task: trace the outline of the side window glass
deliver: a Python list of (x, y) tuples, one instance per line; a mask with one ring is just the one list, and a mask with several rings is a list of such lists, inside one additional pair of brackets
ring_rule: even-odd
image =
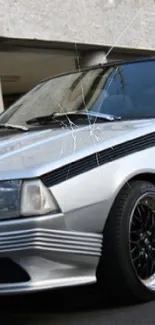
[(107, 98), (103, 101), (102, 112), (112, 114), (124, 116), (140, 116), (138, 117), (144, 116), (155, 115), (155, 61), (145, 61), (147, 62), (133, 63), (121, 65), (115, 68), (115, 69), (107, 79), (104, 90), (108, 94)]

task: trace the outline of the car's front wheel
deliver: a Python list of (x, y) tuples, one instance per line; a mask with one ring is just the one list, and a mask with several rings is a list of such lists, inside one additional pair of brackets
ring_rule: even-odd
[(125, 185), (125, 186), (119, 194), (112, 208), (103, 233), (103, 251), (97, 272), (98, 283), (102, 286), (103, 290), (108, 289), (112, 296), (121, 298), (123, 301), (128, 300), (147, 301), (155, 299), (155, 185), (149, 182), (139, 181), (134, 181)]

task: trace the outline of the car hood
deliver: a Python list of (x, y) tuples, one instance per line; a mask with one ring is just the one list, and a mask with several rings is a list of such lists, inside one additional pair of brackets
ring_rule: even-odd
[(108, 122), (97, 124), (91, 126), (83, 126), (60, 128), (54, 128), (43, 130), (31, 131), (24, 133), (17, 133), (13, 135), (0, 136), (0, 180), (7, 179), (30, 178), (39, 176), (47, 172), (55, 169), (73, 161), (84, 157), (97, 151), (105, 149), (134, 138), (154, 131), (155, 123), (155, 119), (153, 120), (119, 121), (115, 122)]

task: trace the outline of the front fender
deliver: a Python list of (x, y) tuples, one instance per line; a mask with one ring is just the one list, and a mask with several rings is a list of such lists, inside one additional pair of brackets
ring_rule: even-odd
[(79, 175), (73, 178), (52, 187), (51, 190), (63, 212), (65, 220), (66, 226), (69, 229), (79, 231), (101, 232), (103, 229), (113, 203), (118, 194), (125, 184), (136, 175), (146, 173), (155, 173), (155, 152), (153, 147), (144, 151), (138, 152), (98, 167), (88, 172)]

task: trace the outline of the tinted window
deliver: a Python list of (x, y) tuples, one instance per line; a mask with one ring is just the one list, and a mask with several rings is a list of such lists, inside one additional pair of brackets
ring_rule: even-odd
[(153, 61), (151, 62), (146, 62), (130, 64), (121, 65), (115, 68), (115, 69), (107, 79), (104, 89), (107, 93), (107, 97), (102, 104), (101, 111), (105, 113), (109, 113), (119, 115), (123, 117), (142, 117), (155, 115), (155, 62)]

